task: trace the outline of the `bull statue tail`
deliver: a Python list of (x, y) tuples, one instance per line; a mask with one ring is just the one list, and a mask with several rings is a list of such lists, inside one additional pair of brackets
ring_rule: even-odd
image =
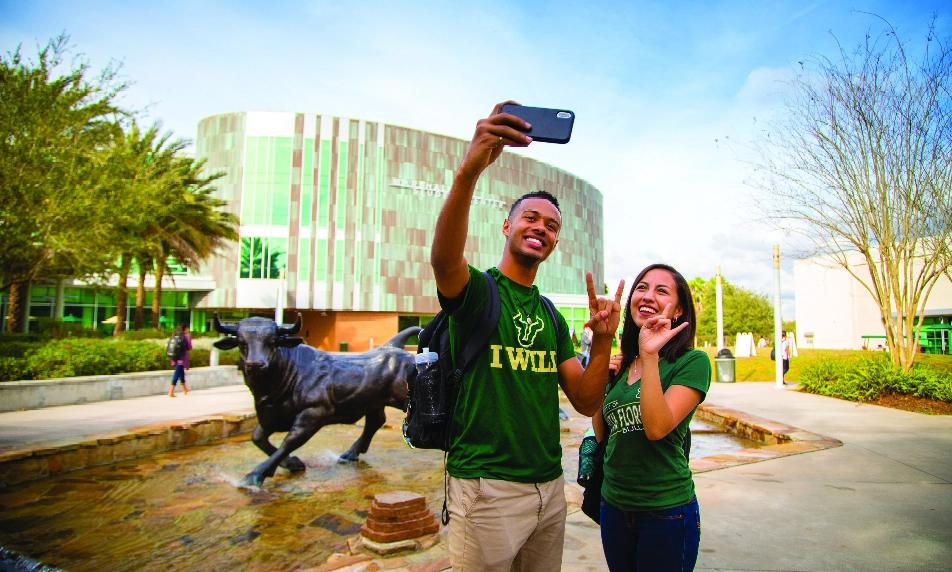
[(412, 337), (418, 334), (423, 330), (417, 326), (413, 326), (403, 330), (380, 347), (394, 347), (404, 349), (407, 340)]

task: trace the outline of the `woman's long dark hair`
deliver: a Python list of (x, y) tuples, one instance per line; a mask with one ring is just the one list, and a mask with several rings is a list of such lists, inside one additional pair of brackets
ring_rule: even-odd
[(659, 352), (659, 356), (669, 362), (673, 362), (689, 350), (692, 346), (696, 331), (696, 316), (693, 297), (689, 285), (682, 275), (671, 266), (663, 264), (652, 264), (641, 271), (632, 285), (624, 310), (625, 318), (621, 341), (621, 349), (624, 357), (621, 367), (618, 371), (618, 375), (625, 371), (638, 356), (640, 351), (639, 342), (640, 328), (635, 324), (631, 311), (631, 299), (636, 287), (651, 270), (660, 269), (669, 272), (674, 279), (678, 300), (682, 313), (676, 320), (672, 321), (672, 328), (676, 327), (687, 320), (688, 325), (670, 340)]

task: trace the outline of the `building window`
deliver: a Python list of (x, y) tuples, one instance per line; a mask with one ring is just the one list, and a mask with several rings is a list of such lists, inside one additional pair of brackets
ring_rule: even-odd
[(287, 239), (279, 238), (255, 237), (242, 237), (241, 242), (240, 278), (256, 278), (277, 279), (281, 269), (286, 268), (287, 256), (286, 257)]

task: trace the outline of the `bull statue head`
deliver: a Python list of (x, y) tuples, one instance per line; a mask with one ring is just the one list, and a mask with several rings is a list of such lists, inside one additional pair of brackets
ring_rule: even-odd
[(217, 312), (214, 313), (214, 329), (225, 336), (212, 344), (220, 350), (228, 350), (239, 347), (240, 357), (245, 371), (266, 370), (278, 348), (292, 348), (304, 343), (303, 338), (295, 336), (302, 328), (302, 315), (298, 313), (294, 325), (280, 325), (272, 320), (256, 317), (244, 319), (237, 324), (221, 324)]

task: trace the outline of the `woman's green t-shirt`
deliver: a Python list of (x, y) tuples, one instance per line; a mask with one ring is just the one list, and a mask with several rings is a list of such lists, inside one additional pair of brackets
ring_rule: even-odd
[[(606, 395), (602, 412), (610, 431), (605, 456), (602, 495), (606, 501), (617, 508), (627, 511), (659, 510), (683, 505), (691, 501), (695, 494), (692, 475), (682, 447), (684, 437), (694, 413), (694, 410), (670, 433), (658, 441), (652, 441), (647, 438), (642, 424), (640, 402), (641, 380), (627, 384), (627, 370)], [(665, 392), (672, 385), (682, 385), (700, 390), (703, 402), (710, 385), (711, 369), (709, 356), (700, 350), (689, 350), (672, 364), (663, 359), (658, 362), (662, 388)]]

